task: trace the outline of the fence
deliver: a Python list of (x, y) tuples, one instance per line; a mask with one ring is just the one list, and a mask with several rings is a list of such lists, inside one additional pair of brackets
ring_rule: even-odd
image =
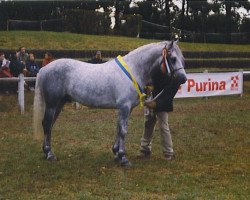
[(24, 85), (25, 81), (35, 81), (36, 79), (36, 77), (24, 77), (24, 75), (22, 74), (20, 74), (19, 77), (7, 78), (0, 78), (0, 83), (3, 82), (18, 82), (18, 102), (21, 114), (24, 114), (25, 108), (25, 102)]
[[(18, 101), (19, 107), (21, 114), (24, 114), (25, 108), (25, 100), (24, 85), (25, 81), (27, 82), (32, 81), (36, 81), (36, 77), (24, 77), (24, 75), (22, 74), (20, 74), (19, 77), (9, 78), (0, 78), (0, 83), (3, 82), (18, 82)], [(245, 77), (250, 76), (250, 71), (243, 71), (243, 76)], [(79, 108), (80, 104), (78, 103), (76, 103), (76, 108)], [(209, 72), (206, 69), (205, 73)]]
[(53, 19), (36, 21), (24, 20), (14, 20), (11, 19), (7, 20), (7, 31), (12, 30), (32, 30), (49, 31), (62, 31), (63, 19)]

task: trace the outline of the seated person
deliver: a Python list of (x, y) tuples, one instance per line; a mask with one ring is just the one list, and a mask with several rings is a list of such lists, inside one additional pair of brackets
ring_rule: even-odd
[(19, 75), (19, 74), (23, 73), (23, 71), (25, 67), (25, 66), (22, 62), (18, 60), (17, 55), (18, 57), (18, 52), (14, 52), (16, 53), (12, 54), (10, 61), (10, 66), (9, 64), (10, 72), (14, 77), (18, 77)]
[[(18, 51), (17, 53), (17, 51), (12, 54), (11, 54), (10, 58), (10, 62), (9, 66), (10, 72), (12, 76), (17, 77), (19, 76), (19, 74), (23, 73), (24, 67), (25, 67), (23, 63), (20, 62), (17, 58)], [(18, 84), (19, 83), (15, 82), (11, 84), (11, 88), (10, 86), (12, 92), (16, 92), (18, 87)]]
[[(36, 77), (38, 72), (39, 72), (40, 68), (38, 64), (35, 60), (35, 57), (33, 53), (30, 53), (29, 56), (29, 58), (26, 64), (26, 76), (32, 77)], [(35, 82), (31, 81), (33, 82), (28, 82), (28, 86), (29, 88), (27, 89), (31, 90), (34, 90), (35, 84)]]
[(54, 60), (54, 59), (53, 55), (49, 52), (46, 52), (44, 58), (42, 62), (42, 67), (46, 66), (48, 64)]
[(0, 78), (7, 77), (12, 77), (12, 75), (11, 75), (9, 67), (10, 61), (5, 58), (5, 54), (1, 52), (0, 55)]
[(21, 63), (25, 65), (27, 61), (29, 56), (27, 52), (26, 54), (26, 48), (25, 47), (21, 47), (20, 46), (19, 51), (17, 54), (17, 58)]
[(103, 59), (102, 61), (101, 51), (97, 51), (95, 57), (94, 57), (90, 60), (88, 62), (93, 64), (97, 64), (104, 63)]
[(26, 64), (27, 74), (27, 76), (32, 77), (36, 77), (38, 72), (39, 72), (40, 68), (38, 64), (35, 60), (35, 57), (33, 53), (30, 53), (29, 56), (29, 58)]

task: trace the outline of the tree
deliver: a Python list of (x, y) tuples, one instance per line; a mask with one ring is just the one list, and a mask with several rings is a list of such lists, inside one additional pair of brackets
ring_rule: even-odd
[(170, 7), (170, 3), (173, 1), (171, 0), (165, 0), (165, 8), (166, 22), (166, 26), (168, 27), (168, 31), (170, 34), (171, 30), (170, 28), (171, 26), (171, 22)]
[(130, 3), (131, 3), (131, 0), (128, 1), (124, 0), (116, 0), (114, 1), (115, 11), (115, 22), (114, 31), (115, 29), (116, 33), (119, 33), (121, 26), (121, 19), (125, 11), (127, 11)]
[(181, 15), (181, 29), (185, 28), (184, 27), (185, 13), (185, 8), (186, 0), (182, 0), (182, 4)]
[(232, 27), (230, 22), (232, 21), (232, 15), (233, 17), (232, 8), (236, 8), (243, 7), (247, 9), (248, 11), (250, 8), (250, 2), (247, 0), (235, 1), (227, 0), (223, 0), (225, 1), (221, 1), (225, 4), (226, 10), (226, 27), (225, 25), (226, 32), (227, 42), (230, 43), (231, 43), (231, 37)]
[(245, 17), (244, 19), (243, 17), (242, 23), (240, 27), (240, 31), (243, 32), (245, 32), (250, 33), (250, 19)]
[(230, 1), (225, 1), (226, 11), (226, 28), (225, 26), (226, 30), (226, 39), (228, 43), (231, 43), (231, 27), (232, 11), (232, 4), (234, 4)]

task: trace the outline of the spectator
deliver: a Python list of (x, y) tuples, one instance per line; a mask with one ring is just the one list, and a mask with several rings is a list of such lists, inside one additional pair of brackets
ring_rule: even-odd
[(12, 77), (12, 75), (11, 75), (9, 67), (10, 61), (5, 58), (5, 54), (1, 52), (0, 55), (0, 78), (7, 77)]
[(9, 66), (11, 74), (15, 77), (18, 77), (21, 72), (22, 74), (25, 67), (23, 63), (22, 62), (18, 60), (18, 52), (15, 52), (12, 56), (11, 54), (10, 64)]
[[(36, 77), (38, 72), (39, 72), (40, 68), (38, 64), (35, 60), (35, 57), (33, 53), (30, 53), (29, 56), (29, 58), (26, 64), (26, 67), (27, 71), (26, 75), (30, 77)], [(32, 91), (34, 90), (35, 82), (28, 82), (28, 87), (29, 87), (28, 89)]]
[(27, 76), (32, 77), (36, 77), (37, 73), (38, 73), (40, 68), (38, 64), (35, 60), (35, 57), (33, 53), (30, 53), (29, 56), (29, 58), (26, 64), (27, 72)]
[(29, 56), (27, 52), (26, 54), (26, 48), (25, 47), (21, 47), (20, 46), (19, 51), (17, 54), (17, 58), (22, 64), (26, 65), (27, 60)]
[(88, 62), (93, 64), (97, 64), (104, 63), (102, 59), (101, 51), (97, 51), (95, 57), (94, 57), (90, 60)]
[(53, 55), (49, 52), (46, 52), (44, 58), (42, 62), (42, 67), (46, 66), (48, 64), (54, 60), (54, 59)]

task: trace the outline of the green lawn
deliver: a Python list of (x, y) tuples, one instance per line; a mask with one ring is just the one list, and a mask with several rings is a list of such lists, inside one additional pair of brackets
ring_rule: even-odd
[(250, 140), (249, 136), (250, 124), (250, 84), (246, 81), (244, 90), (246, 94), (241, 98), (236, 96), (228, 97), (216, 97), (206, 100), (201, 98), (193, 99), (175, 99), (175, 111), (170, 114), (170, 123), (176, 155), (176, 159), (167, 163), (162, 156), (159, 134), (159, 128), (156, 129), (153, 144), (153, 154), (151, 159), (143, 161), (136, 158), (139, 151), (139, 144), (143, 126), (143, 113), (138, 107), (133, 112), (129, 124), (129, 132), (126, 140), (128, 157), (134, 166), (130, 169), (125, 169), (117, 165), (113, 160), (111, 149), (115, 136), (115, 124), (117, 116), (117, 111), (111, 110), (87, 109), (75, 110), (71, 104), (67, 104), (54, 127), (53, 136), (53, 143), (54, 151), (60, 160), (51, 163), (43, 159), (41, 144), (32, 140), (32, 109), (33, 93), (26, 93), (26, 111), (25, 115), (20, 115), (17, 108), (17, 97), (13, 95), (0, 95), (0, 199), (80, 199), (84, 200), (107, 199), (135, 199), (156, 200), (171, 199), (236, 199), (250, 199), (249, 183), (250, 177)]
[[(157, 42), (157, 40), (153, 40), (133, 38), (128, 37), (114, 36), (106, 36), (86, 35), (69, 33), (63, 32), (64, 33), (48, 32), (26, 31), (0, 31), (0, 48), (7, 49), (16, 49), (21, 46), (25, 46), (29, 49), (62, 49), (85, 50), (94, 50), (98, 49), (103, 50), (132, 50), (136, 48), (145, 44), (153, 42)], [(181, 42), (180, 45), (181, 49), (187, 51), (250, 51), (250, 45), (237, 45), (215, 44), (189, 43), (185, 43)]]
[[(59, 160), (53, 163), (44, 160), (41, 148), (41, 143), (32, 141), (32, 115), (33, 93), (27, 92), (25, 97), (26, 105), (26, 111), (24, 115), (20, 115), (17, 105), (17, 95), (0, 95), (0, 199), (39, 199), (86, 200), (107, 199), (122, 200), (133, 199), (151, 200), (216, 199), (250, 200), (249, 182), (250, 178), (250, 140), (249, 136), (250, 124), (250, 82), (244, 82), (244, 97), (234, 96), (190, 99), (175, 99), (175, 111), (170, 114), (170, 124), (176, 155), (176, 159), (171, 162), (167, 162), (163, 159), (159, 135), (159, 128), (156, 128), (153, 144), (153, 154), (150, 160), (139, 160), (135, 157), (139, 152), (140, 139), (143, 129), (143, 113), (138, 107), (133, 111), (129, 123), (129, 131), (126, 141), (128, 157), (134, 166), (130, 169), (125, 169), (114, 163), (111, 147), (115, 138), (117, 111), (113, 110), (87, 109), (75, 110), (72, 104), (67, 104), (55, 125), (53, 132), (53, 149)], [(0, 32), (0, 48), (15, 49), (20, 46), (25, 46), (30, 49), (89, 49), (130, 50), (155, 40), (147, 40), (123, 37), (86, 35), (63, 33), (10, 31), (12, 32)], [(188, 50), (207, 51), (211, 50), (220, 51), (250, 51), (250, 45), (227, 45), (180, 43), (182, 50)], [(203, 68), (188, 71), (203, 71)], [(209, 71), (218, 71), (214, 68)]]

